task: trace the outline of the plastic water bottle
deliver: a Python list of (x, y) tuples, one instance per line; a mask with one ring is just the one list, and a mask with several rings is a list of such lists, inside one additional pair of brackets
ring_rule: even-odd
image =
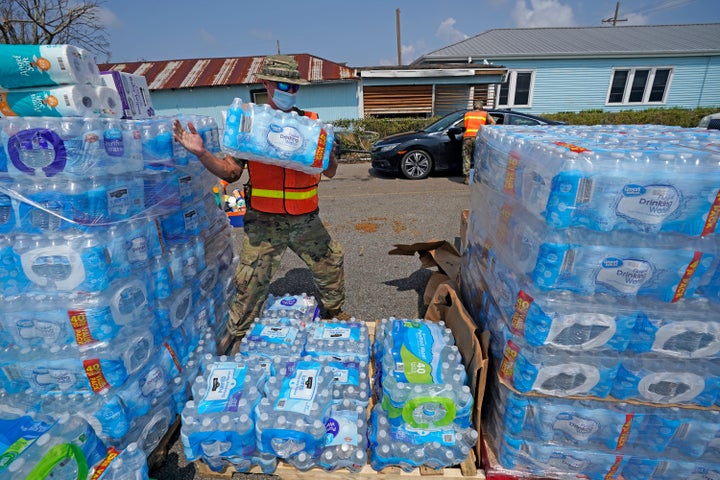
[(363, 406), (367, 406), (372, 393), (370, 384), (368, 362), (344, 361), (328, 361), (329, 364), (333, 370), (334, 374), (334, 384), (332, 388), (332, 398), (335, 403), (350, 401), (357, 405)]
[(45, 183), (32, 183), (24, 181), (17, 183), (18, 191), (23, 192), (28, 201), (19, 202), (18, 217), (20, 225), (20, 231), (24, 233), (49, 234), (64, 231), (73, 226), (73, 207), (72, 198), (67, 195), (66, 187), (56, 180), (52, 180)]
[(142, 143), (142, 148), (143, 158), (146, 165), (171, 165), (173, 158), (173, 144), (172, 121), (169, 117), (157, 117), (149, 119), (143, 120), (140, 123)]

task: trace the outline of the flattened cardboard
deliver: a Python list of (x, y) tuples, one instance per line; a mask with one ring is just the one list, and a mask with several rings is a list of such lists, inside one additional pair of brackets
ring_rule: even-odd
[(439, 284), (449, 279), (453, 282), (453, 286), (457, 289), (457, 285), (461, 262), (461, 255), (451, 243), (443, 240), (433, 240), (428, 242), (420, 242), (412, 244), (395, 244), (395, 248), (388, 253), (391, 255), (404, 255), (413, 256), (417, 253), (418, 254), (423, 268), (438, 268), (438, 272), (432, 276), (426, 288), (423, 302), (427, 305), (430, 301), (435, 290)]
[[(437, 322), (444, 321), (448, 328), (452, 331), (468, 375), (468, 384), (474, 396), (474, 405), (472, 420), (479, 434), (481, 433), (481, 413), (488, 368), (489, 332), (481, 333), (462, 303), (451, 281), (447, 281), (438, 286), (427, 309), (425, 319)], [(481, 453), (481, 443), (480, 438), (475, 448), (477, 462), (480, 467)]]

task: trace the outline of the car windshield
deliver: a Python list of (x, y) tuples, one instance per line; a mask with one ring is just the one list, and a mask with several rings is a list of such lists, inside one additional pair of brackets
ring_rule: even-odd
[(424, 132), (430, 133), (435, 132), (442, 131), (452, 126), (456, 122), (460, 119), (462, 119), (464, 115), (464, 111), (459, 111), (448, 115), (440, 119), (423, 129)]

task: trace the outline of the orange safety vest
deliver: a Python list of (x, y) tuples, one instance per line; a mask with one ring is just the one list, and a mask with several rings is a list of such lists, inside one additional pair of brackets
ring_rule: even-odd
[(475, 137), (477, 133), (481, 126), (487, 124), (487, 112), (474, 110), (467, 112), (464, 117), (464, 125), (465, 129), (464, 136), (465, 138), (470, 137)]
[[(268, 213), (299, 215), (314, 212), (318, 207), (318, 197), (317, 192), (321, 174), (311, 174), (279, 166), (262, 163), (255, 161), (248, 161), (248, 166), (251, 183), (251, 194), (250, 205), (252, 209)], [(312, 118), (318, 118), (316, 113), (305, 111), (305, 116)]]

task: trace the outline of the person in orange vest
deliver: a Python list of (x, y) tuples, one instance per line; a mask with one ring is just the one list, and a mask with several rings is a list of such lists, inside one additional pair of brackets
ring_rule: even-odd
[(465, 113), (464, 118), (464, 125), (465, 129), (463, 139), (462, 153), (463, 161), (463, 166), (464, 184), (469, 184), (469, 173), (471, 166), (477, 134), (482, 126), (488, 123), (494, 125), (496, 121), (484, 108), (484, 104), (481, 100), (474, 102), (474, 109)]
[[(234, 276), (237, 293), (230, 303), (230, 314), (227, 323), (228, 333), (238, 339), (242, 338), (255, 318), (260, 316), (262, 306), (268, 295), (271, 281), (279, 266), (283, 254), (288, 247), (308, 265), (320, 294), (318, 299), (324, 310), (323, 317), (347, 320), (352, 317), (342, 310), (345, 301), (344, 254), (341, 245), (332, 238), (319, 217), (317, 190), (321, 176), (265, 163), (235, 158), (229, 155), (217, 157), (208, 151), (192, 123), (188, 122), (187, 129), (175, 119), (173, 136), (191, 153), (195, 155), (210, 172), (229, 183), (238, 181), (247, 165), (250, 188), (246, 189), (246, 208), (240, 261)], [(287, 112), (293, 110), (308, 117), (317, 118), (316, 114), (295, 108), (296, 95), (301, 85), (311, 83), (300, 77), (297, 63), (292, 57), (284, 55), (272, 55), (266, 57), (260, 74), (255, 74), (267, 90), (268, 103), (272, 108)], [(335, 177), (339, 162), (332, 151), (328, 168), (321, 173), (329, 178)]]

